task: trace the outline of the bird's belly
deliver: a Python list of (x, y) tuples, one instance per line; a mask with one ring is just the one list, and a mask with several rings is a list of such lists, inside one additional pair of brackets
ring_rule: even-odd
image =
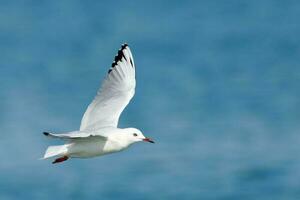
[(113, 145), (108, 141), (104, 141), (100, 140), (102, 141), (81, 141), (73, 143), (70, 147), (68, 151), (70, 153), (68, 153), (70, 157), (85, 158), (94, 157), (103, 155), (120, 151), (121, 150), (122, 150), (121, 146), (119, 149), (117, 146)]

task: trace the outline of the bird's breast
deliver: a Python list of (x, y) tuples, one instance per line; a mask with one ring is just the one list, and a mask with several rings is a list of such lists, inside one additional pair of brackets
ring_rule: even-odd
[(72, 144), (69, 149), (69, 153), (71, 157), (78, 157), (85, 158), (99, 156), (111, 153), (117, 152), (123, 150), (129, 146), (127, 145), (122, 143), (114, 140), (105, 140), (107, 141), (99, 140), (78, 140), (78, 141)]
[(104, 150), (104, 151), (109, 153), (114, 152), (120, 151), (128, 147), (129, 146), (118, 141), (112, 140), (108, 140), (105, 145)]

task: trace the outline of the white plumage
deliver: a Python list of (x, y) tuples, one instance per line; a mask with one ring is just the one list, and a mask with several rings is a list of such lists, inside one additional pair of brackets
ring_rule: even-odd
[(117, 127), (118, 121), (121, 113), (134, 95), (136, 82), (135, 79), (135, 67), (133, 61), (132, 55), (128, 45), (123, 45), (116, 56), (111, 68), (107, 76), (102, 85), (98, 91), (96, 97), (89, 106), (84, 115), (81, 123), (80, 130), (93, 130), (108, 126)]
[(52, 163), (56, 163), (64, 161), (71, 157), (75, 157), (82, 158), (98, 156), (123, 150), (135, 142), (144, 141), (153, 143), (153, 141), (143, 135), (141, 131), (135, 128), (131, 128), (121, 129), (117, 127), (120, 115), (131, 99), (134, 95), (136, 82), (135, 77), (135, 67), (131, 51), (127, 44), (123, 44), (121, 48), (118, 52), (106, 77), (96, 95), (94, 99), (88, 107), (81, 121), (80, 130), (67, 133), (56, 134), (44, 132), (45, 135), (54, 138), (66, 139), (66, 144), (57, 146), (49, 146), (43, 158), (47, 158), (57, 156), (59, 157)]

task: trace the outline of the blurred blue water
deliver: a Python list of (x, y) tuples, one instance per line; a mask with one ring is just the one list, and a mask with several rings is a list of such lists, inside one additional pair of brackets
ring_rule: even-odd
[[(300, 199), (300, 174), (299, 169), (300, 131), (300, 69), (299, 65), (300, 41), (300, 2), (295, 0), (279, 1), (266, 0), (244, 1), (126, 1), (105, 2), (101, 1), (1, 1), (0, 2), (0, 110), (0, 159), (0, 199), (177, 199), (257, 199)], [(40, 133), (45, 130), (60, 132), (78, 129), (82, 115), (106, 73), (117, 50), (122, 42), (128, 42), (132, 49), (137, 67), (137, 83), (136, 96), (123, 114), (120, 123), (121, 127), (135, 126), (157, 141), (156, 145), (139, 144), (121, 153), (88, 160), (72, 160), (60, 165), (53, 166), (50, 162), (37, 160), (43, 153), (47, 145), (59, 143), (45, 138)]]

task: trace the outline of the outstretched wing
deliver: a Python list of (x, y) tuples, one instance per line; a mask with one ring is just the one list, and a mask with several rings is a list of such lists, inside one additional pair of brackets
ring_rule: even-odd
[(61, 139), (75, 139), (95, 137), (102, 138), (100, 139), (106, 140), (107, 138), (108, 137), (97, 134), (93, 134), (85, 132), (74, 131), (74, 132), (65, 133), (57, 134), (47, 132), (43, 132), (44, 135), (49, 137)]
[(117, 55), (116, 55), (111, 67), (108, 72), (108, 74), (98, 91), (96, 96), (92, 102), (88, 107), (82, 119), (81, 123), (80, 130), (94, 130), (98, 129), (102, 127), (117, 127), (118, 122), (120, 115), (131, 99), (134, 95), (136, 82), (135, 77), (135, 67), (131, 51), (127, 44), (123, 44)]

